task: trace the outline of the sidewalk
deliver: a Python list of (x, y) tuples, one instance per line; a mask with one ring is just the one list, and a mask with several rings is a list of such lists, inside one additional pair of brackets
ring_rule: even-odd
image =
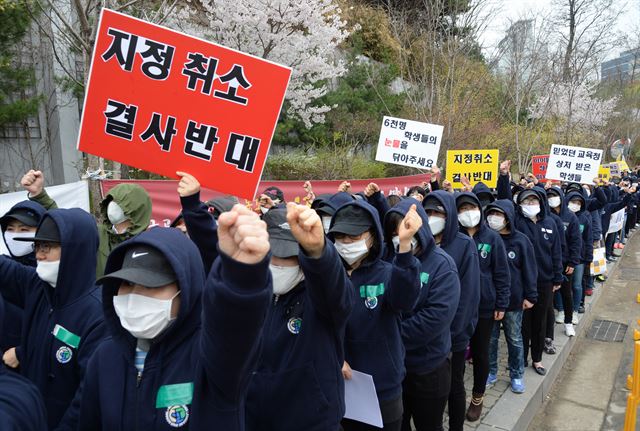
[[(526, 368), (524, 380), (527, 391), (523, 394), (513, 394), (510, 389), (510, 381), (507, 369), (507, 349), (503, 334), (500, 339), (498, 381), (494, 386), (486, 391), (482, 416), (479, 421), (473, 423), (465, 422), (465, 430), (493, 431), (510, 430), (526, 430), (540, 411), (545, 401), (578, 340), (583, 339), (583, 335), (593, 319), (593, 310), (603, 291), (615, 282), (616, 274), (621, 263), (628, 259), (620, 259), (609, 268), (609, 279), (604, 283), (596, 283), (593, 296), (586, 298), (585, 311), (576, 327), (576, 337), (570, 338), (565, 336), (562, 325), (556, 325), (554, 346), (558, 349), (555, 355), (543, 355), (543, 362), (547, 371), (547, 376), (539, 376), (530, 366)], [(569, 426), (566, 415), (550, 419), (564, 425), (558, 428), (550, 428), (546, 425), (533, 427), (532, 430), (576, 430), (585, 431), (590, 428)], [(467, 404), (470, 400), (473, 373), (472, 366), (467, 364), (465, 379), (468, 397)], [(573, 395), (577, 397), (593, 392), (593, 387), (574, 385), (570, 387), (575, 390)], [(607, 396), (604, 402), (600, 401), (601, 409), (606, 409), (612, 384), (606, 388)], [(599, 379), (588, 378), (587, 382), (596, 387), (603, 387)], [(581, 409), (590, 409), (589, 404), (573, 411), (574, 416), (583, 417)], [(629, 239), (623, 255), (629, 254), (633, 240)], [(597, 428), (592, 429), (599, 429), (605, 413), (601, 411)], [(640, 263), (640, 243), (633, 248), (638, 250), (638, 260)], [(619, 361), (615, 361), (616, 367), (608, 373), (614, 375)], [(602, 371), (590, 369), (596, 375), (603, 375)], [(448, 417), (445, 416), (445, 429), (448, 429)], [(631, 328), (626, 334), (633, 333)], [(640, 307), (638, 312), (640, 318)]]

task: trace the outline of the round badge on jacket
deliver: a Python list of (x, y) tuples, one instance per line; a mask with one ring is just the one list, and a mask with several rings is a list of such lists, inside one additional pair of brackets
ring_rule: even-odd
[(508, 256), (511, 260), (515, 259), (516, 255), (517, 254), (513, 251), (509, 251)]
[(287, 324), (287, 329), (288, 327), (289, 332), (295, 335), (299, 334), (301, 330), (302, 320), (302, 318), (297, 317), (294, 317), (290, 318)]
[(168, 424), (172, 427), (178, 428), (183, 426), (187, 424), (189, 417), (189, 408), (185, 405), (175, 405), (168, 407), (165, 413), (165, 418)]
[(365, 300), (365, 304), (366, 308), (370, 309), (374, 309), (377, 307), (378, 303), (378, 298), (374, 296), (375, 297), (367, 297)]
[(65, 364), (71, 361), (73, 354), (72, 350), (68, 347), (66, 346), (62, 346), (57, 350), (56, 354), (56, 358), (59, 363), (64, 364)]

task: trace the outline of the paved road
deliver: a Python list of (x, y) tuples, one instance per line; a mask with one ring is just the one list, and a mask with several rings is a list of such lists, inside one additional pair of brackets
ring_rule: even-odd
[[(640, 235), (628, 240), (628, 244), (610, 279), (604, 285), (602, 294), (592, 311), (586, 318), (586, 327), (589, 328), (595, 319), (611, 321), (628, 325), (628, 329), (622, 342), (607, 342), (586, 338), (587, 331), (582, 332), (543, 406), (530, 425), (529, 431), (576, 431), (623, 430), (626, 399), (628, 392), (625, 387), (626, 375), (631, 372), (633, 341), (633, 329), (638, 327), (637, 320), (640, 316), (640, 304), (635, 303), (636, 295), (640, 290)], [(562, 328), (557, 324), (556, 333)]]

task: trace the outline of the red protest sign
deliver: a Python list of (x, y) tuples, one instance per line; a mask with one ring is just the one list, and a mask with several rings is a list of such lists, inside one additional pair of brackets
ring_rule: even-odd
[(291, 73), (289, 68), (103, 8), (100, 20), (86, 93), (78, 145), (79, 150), (170, 177), (176, 178), (176, 170), (191, 173), (205, 186), (222, 192), (253, 199), (259, 182)]
[(542, 181), (546, 181), (546, 175), (547, 167), (549, 159), (549, 154), (545, 155), (532, 156), (532, 173), (538, 180)]

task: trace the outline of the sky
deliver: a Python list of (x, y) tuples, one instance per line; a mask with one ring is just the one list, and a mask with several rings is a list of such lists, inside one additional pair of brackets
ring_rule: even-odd
[[(494, 0), (494, 8), (497, 12), (486, 29), (480, 36), (481, 43), (487, 53), (491, 53), (495, 47), (502, 38), (506, 29), (511, 21), (515, 21), (522, 17), (532, 13), (546, 15), (551, 13), (551, 8), (552, 0)], [(623, 7), (623, 12), (619, 17), (617, 25), (612, 31), (630, 31), (635, 32), (640, 22), (640, 0), (615, 0), (622, 9)], [(606, 59), (616, 58), (624, 48), (619, 49), (614, 49), (607, 55)]]

